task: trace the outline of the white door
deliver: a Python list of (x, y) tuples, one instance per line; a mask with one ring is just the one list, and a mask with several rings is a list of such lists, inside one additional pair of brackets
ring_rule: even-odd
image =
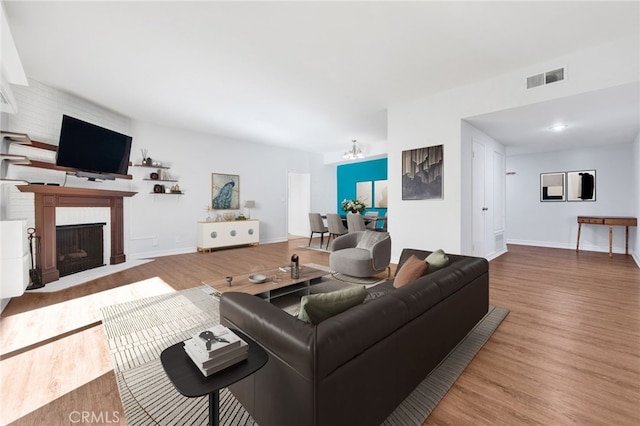
[(306, 173), (296, 173), (288, 172), (288, 233), (291, 235), (308, 237), (310, 234), (310, 226), (308, 216), (310, 209), (311, 200), (310, 189), (310, 174)]
[(485, 146), (473, 140), (472, 165), (472, 189), (473, 193), (472, 200), (472, 252), (473, 256), (484, 257), (486, 253), (485, 214), (488, 209), (485, 203)]

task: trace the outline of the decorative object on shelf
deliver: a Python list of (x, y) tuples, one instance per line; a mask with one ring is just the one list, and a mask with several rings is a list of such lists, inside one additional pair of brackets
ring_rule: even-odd
[(240, 208), (239, 185), (239, 175), (235, 175), (212, 173), (212, 207), (215, 209), (233, 209), (237, 210)]
[(236, 214), (235, 213), (227, 212), (228, 213), (223, 213), (222, 216), (225, 221), (231, 221), (235, 220), (236, 216)]
[(154, 184), (154, 190), (153, 188), (154, 193), (165, 193), (165, 186), (160, 184), (156, 184), (155, 186)]
[(150, 175), (150, 179), (154, 180), (158, 180), (160, 178), (159, 173), (155, 172), (152, 172)]
[(366, 207), (364, 203), (358, 199), (348, 200), (344, 199), (346, 200), (343, 200), (341, 206), (342, 210), (346, 212), (357, 213), (362, 213), (365, 209)]
[(356, 139), (352, 140), (352, 145), (351, 149), (345, 152), (343, 157), (350, 160), (361, 159), (365, 158), (365, 157), (362, 151), (357, 145)]
[(402, 154), (402, 200), (410, 200), (443, 199), (443, 145), (433, 146), (403, 151)]
[(244, 205), (244, 207), (248, 209), (248, 213), (247, 218), (251, 218), (250, 210), (251, 208), (255, 208), (255, 201), (253, 200), (245, 200)]
[(148, 149), (144, 148), (142, 148), (141, 151), (142, 155), (142, 159), (141, 164), (145, 165), (149, 165), (147, 163), (148, 153)]
[(239, 221), (243, 221), (248, 219), (243, 215), (245, 214), (240, 213), (236, 218), (235, 220)]
[(181, 193), (180, 186), (177, 184), (173, 185), (172, 185), (170, 189), (171, 193)]

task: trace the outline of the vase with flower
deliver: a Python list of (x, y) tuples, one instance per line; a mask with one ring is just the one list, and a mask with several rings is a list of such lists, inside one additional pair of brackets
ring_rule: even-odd
[(357, 199), (350, 200), (344, 199), (341, 205), (342, 210), (346, 212), (350, 212), (354, 214), (361, 214), (366, 208), (365, 203)]

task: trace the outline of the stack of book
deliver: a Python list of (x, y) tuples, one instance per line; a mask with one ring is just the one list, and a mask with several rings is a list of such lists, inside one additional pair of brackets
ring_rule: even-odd
[(208, 376), (246, 359), (248, 355), (248, 344), (226, 327), (218, 325), (200, 332), (184, 342), (184, 347), (185, 351), (204, 375)]

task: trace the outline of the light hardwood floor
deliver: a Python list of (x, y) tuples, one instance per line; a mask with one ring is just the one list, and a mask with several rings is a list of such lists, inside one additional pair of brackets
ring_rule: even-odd
[[(510, 313), (424, 424), (429, 425), (508, 425), (531, 424), (554, 425), (640, 425), (640, 270), (630, 256), (590, 252), (517, 246), (509, 246), (509, 252), (490, 263), (490, 303), (510, 309)], [(95, 323), (4, 355), (0, 362), (1, 418), (14, 420), (15, 425), (72, 424), (83, 412), (98, 419), (90, 424), (125, 424), (117, 389), (100, 325)], [(307, 240), (297, 239), (288, 242), (225, 250), (163, 257), (149, 263), (55, 293), (45, 294), (28, 293), (11, 301), (0, 317), (4, 320), (12, 316), (76, 299), (157, 276), (176, 290), (199, 286), (202, 281), (240, 273), (255, 272), (286, 263), (294, 251), (302, 262), (328, 265), (327, 253), (297, 248)], [(47, 319), (24, 332), (45, 334), (51, 325)], [(78, 313), (68, 309), (61, 312), (58, 322), (71, 321)]]

